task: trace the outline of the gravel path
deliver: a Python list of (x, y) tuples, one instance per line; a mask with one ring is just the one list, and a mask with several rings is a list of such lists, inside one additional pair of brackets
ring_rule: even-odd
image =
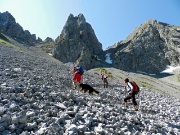
[(27, 48), (22, 46), (19, 49), (0, 44), (0, 106), (0, 135), (69, 135), (139, 135), (141, 134), (146, 135), (153, 134), (162, 135), (169, 134), (176, 135), (180, 134), (180, 102), (179, 98), (174, 97), (145, 88), (141, 87), (141, 91), (137, 98), (138, 103), (140, 106), (140, 110), (136, 112), (131, 104), (129, 108), (125, 108), (123, 104), (124, 92), (118, 79), (109, 79), (110, 87), (105, 89), (102, 86), (102, 82), (99, 75), (90, 71), (85, 72), (83, 76), (83, 82), (91, 85), (100, 92), (100, 96), (90, 96), (86, 93), (82, 93), (77, 90), (71, 90), (71, 77), (68, 73), (71, 67), (55, 60), (50, 56), (40, 51), (36, 48), (32, 47)]

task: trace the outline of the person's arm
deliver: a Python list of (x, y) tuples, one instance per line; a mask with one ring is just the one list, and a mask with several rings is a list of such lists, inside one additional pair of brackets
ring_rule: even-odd
[(127, 89), (127, 86), (124, 86), (124, 90), (126, 93)]
[(69, 70), (69, 73), (74, 73), (74, 69), (73, 68), (70, 72)]
[(129, 90), (130, 92), (128, 93), (132, 93), (133, 91), (133, 87), (131, 83), (129, 82), (126, 84), (129, 86)]

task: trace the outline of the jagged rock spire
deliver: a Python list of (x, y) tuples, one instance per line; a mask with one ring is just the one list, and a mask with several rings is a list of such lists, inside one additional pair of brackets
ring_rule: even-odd
[[(62, 31), (59, 37), (55, 40), (56, 44), (55, 48), (53, 52), (54, 57), (58, 59), (63, 62), (75, 62), (79, 57), (80, 56), (83, 49), (84, 48), (86, 48), (88, 50), (89, 54), (86, 53), (85, 55), (92, 55), (92, 56), (96, 55), (100, 55), (103, 53), (102, 46), (102, 45), (98, 40), (93, 29), (89, 23), (87, 23), (85, 18), (83, 14), (79, 14), (79, 15), (74, 17), (72, 14), (70, 14)], [(88, 68), (91, 68), (89, 67), (91, 66), (87, 65)], [(82, 62), (84, 61), (78, 60)], [(80, 64), (84, 65), (83, 63)]]

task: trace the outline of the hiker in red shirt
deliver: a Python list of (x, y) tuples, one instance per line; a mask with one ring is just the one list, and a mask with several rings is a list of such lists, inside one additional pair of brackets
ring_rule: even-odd
[(124, 99), (124, 103), (126, 107), (128, 107), (128, 103), (127, 100), (132, 99), (132, 101), (134, 105), (135, 110), (138, 111), (138, 107), (135, 97), (135, 95), (138, 93), (134, 91), (134, 87), (131, 82), (130, 83), (128, 78), (127, 77), (124, 81), (126, 84), (125, 89), (125, 93), (128, 92), (128, 94)]
[(81, 78), (82, 74), (79, 72), (79, 68), (81, 67), (77, 66), (72, 67), (74, 68), (68, 73), (74, 73), (73, 82), (74, 89), (77, 89), (75, 88), (79, 87), (79, 85), (81, 81), (82, 76)]

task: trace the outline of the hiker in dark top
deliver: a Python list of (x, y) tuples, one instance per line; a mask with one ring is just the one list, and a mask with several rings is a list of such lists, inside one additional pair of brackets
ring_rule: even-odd
[(107, 81), (108, 76), (106, 71), (105, 71), (101, 73), (101, 78), (103, 81), (104, 88), (108, 88), (108, 79)]
[(127, 100), (132, 99), (132, 101), (134, 105), (135, 110), (138, 111), (138, 106), (136, 101), (135, 96), (137, 93), (132, 90), (134, 89), (132, 83), (131, 85), (131, 81), (130, 83), (128, 78), (127, 78), (123, 81), (126, 83), (125, 90), (125, 94), (127, 91), (128, 95), (124, 98), (124, 103), (126, 107), (128, 107), (128, 103)]
[(74, 89), (79, 88), (80, 82), (81, 82), (82, 74), (80, 74), (78, 68), (80, 67), (78, 66), (74, 66), (73, 69), (68, 73), (74, 73), (73, 82)]

